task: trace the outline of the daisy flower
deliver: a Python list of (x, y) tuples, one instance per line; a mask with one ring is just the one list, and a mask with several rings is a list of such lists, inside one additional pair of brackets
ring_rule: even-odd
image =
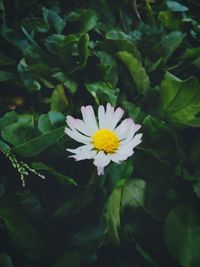
[(94, 159), (93, 164), (97, 167), (98, 175), (102, 175), (104, 172), (104, 168), (112, 161), (116, 163), (119, 163), (125, 160), (133, 154), (136, 146), (141, 143), (142, 134), (135, 134), (141, 127), (141, 125), (137, 124), (130, 118), (125, 119), (118, 125), (125, 111), (119, 107), (116, 110), (108, 103), (105, 109), (101, 104), (98, 109), (98, 120), (96, 119), (94, 111), (91, 105), (81, 107), (81, 111), (83, 119), (76, 119), (71, 116), (66, 116), (66, 121), (69, 127), (65, 127), (65, 133), (73, 139), (80, 143), (85, 144), (75, 149), (66, 149), (74, 154), (70, 156), (77, 161), (88, 159)]

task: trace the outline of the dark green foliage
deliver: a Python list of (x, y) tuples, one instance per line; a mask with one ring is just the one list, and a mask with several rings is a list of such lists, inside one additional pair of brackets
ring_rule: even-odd
[[(177, 1), (170, 0), (150, 1), (114, 1), (106, 0), (72, 1), (0, 0), (0, 267), (182, 267), (200, 267), (200, 134), (200, 85), (199, 81), (200, 59), (200, 26), (199, 15), (200, 5), (197, 0)], [(135, 151), (133, 156), (121, 164), (111, 164), (106, 168), (105, 175), (97, 177), (95, 168), (90, 160), (77, 162), (70, 158), (66, 148), (79, 146), (64, 134), (65, 120), (66, 115), (80, 117), (80, 106), (91, 104), (96, 111), (100, 104), (108, 103), (125, 108), (126, 114), (142, 125), (143, 141)], [(26, 186), (22, 187), (20, 179), (26, 174)], [(40, 179), (38, 172), (45, 175), (46, 179)]]

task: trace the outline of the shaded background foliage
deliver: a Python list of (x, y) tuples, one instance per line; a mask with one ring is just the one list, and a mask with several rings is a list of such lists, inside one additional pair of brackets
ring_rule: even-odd
[[(200, 26), (198, 17), (200, 5), (197, 1), (136, 1), (36, 1), (0, 1), (0, 20), (1, 24), (0, 39), (0, 114), (0, 164), (1, 168), (0, 185), (0, 267), (38, 267), (42, 266), (55, 267), (111, 266), (124, 267), (147, 267), (169, 266), (200, 267), (200, 223), (199, 212), (200, 184), (199, 171), (200, 155), (199, 151), (200, 139), (199, 131), (200, 123), (200, 87), (199, 83), (200, 57)], [(104, 176), (97, 179), (91, 162), (75, 162), (69, 158), (65, 148), (75, 145), (63, 132), (66, 114), (80, 115), (80, 106), (90, 104), (96, 107), (107, 102), (124, 108), (135, 121), (142, 124), (143, 141), (132, 158), (120, 165), (112, 164), (107, 168)], [(26, 187), (22, 187), (20, 179), (25, 176)], [(46, 175), (45, 181), (38, 176), (37, 172)]]

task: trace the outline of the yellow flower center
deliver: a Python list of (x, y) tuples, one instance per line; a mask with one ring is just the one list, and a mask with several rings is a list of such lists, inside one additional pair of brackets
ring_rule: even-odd
[(120, 142), (117, 136), (113, 131), (106, 129), (101, 129), (99, 130), (93, 134), (92, 139), (92, 143), (95, 149), (99, 151), (103, 151), (107, 153), (114, 153), (117, 149), (120, 143)]

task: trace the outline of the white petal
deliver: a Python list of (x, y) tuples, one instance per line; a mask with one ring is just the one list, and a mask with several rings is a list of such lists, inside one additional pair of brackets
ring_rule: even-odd
[(81, 110), (84, 122), (85, 122), (86, 126), (90, 131), (91, 129), (91, 133), (94, 133), (99, 130), (98, 129), (96, 120), (95, 116), (94, 111), (91, 105), (89, 105), (85, 107), (83, 106), (82, 105)]
[(73, 118), (72, 116), (67, 116), (66, 119), (66, 121), (69, 127), (73, 130), (75, 129), (84, 134), (88, 136), (91, 136), (91, 133), (89, 129), (88, 129), (83, 121), (83, 120)]
[(132, 155), (133, 155), (134, 151), (132, 150), (128, 150), (130, 151), (121, 151), (114, 153), (116, 154), (111, 155), (111, 160), (117, 163), (121, 163), (120, 162), (125, 160)]
[(120, 148), (119, 149), (127, 150), (132, 149), (138, 145), (142, 142), (142, 134), (137, 134), (129, 143), (121, 144)]
[(72, 130), (66, 127), (65, 129), (65, 133), (73, 139), (81, 143), (87, 144), (90, 143), (91, 139), (91, 138), (88, 137), (83, 135), (80, 133), (74, 130)]
[(118, 107), (114, 113), (114, 114), (110, 127), (111, 130), (115, 130), (114, 129), (123, 116), (124, 114), (124, 110), (122, 108)]
[(126, 138), (122, 141), (121, 140), (121, 144), (125, 144), (130, 142), (133, 138), (135, 134), (141, 127), (141, 125), (133, 123), (132, 124), (128, 132), (128, 134)]
[(103, 175), (104, 173), (104, 167), (97, 166), (97, 171), (98, 175)]
[(114, 113), (114, 108), (110, 105), (112, 104), (108, 103), (106, 109), (105, 117), (104, 128), (111, 129), (110, 127), (113, 121)]
[(94, 165), (98, 167), (103, 167), (107, 166), (110, 162), (110, 160), (111, 160), (109, 156), (107, 155), (102, 151), (100, 151), (94, 158)]
[(119, 138), (120, 140), (124, 139), (128, 136), (129, 130), (131, 127), (133, 123), (132, 119), (128, 118), (130, 119), (126, 119), (122, 121), (120, 125), (116, 128), (115, 129), (114, 131)]
[(98, 114), (99, 128), (101, 128), (99, 129), (104, 128), (105, 118), (105, 110), (103, 106), (101, 104), (98, 109)]
[(112, 161), (117, 162), (115, 163), (120, 163), (120, 162), (125, 160), (129, 157), (133, 155), (134, 151), (134, 148), (139, 144), (140, 144), (142, 140), (141, 141), (142, 134), (137, 134), (129, 143), (123, 144), (121, 143), (120, 147), (118, 149), (115, 154), (111, 155), (110, 156)]
[(78, 153), (74, 155), (68, 156), (73, 158), (77, 161), (83, 160), (87, 159), (91, 159), (94, 158), (97, 152), (94, 150), (92, 150), (90, 151)]
[(65, 149), (68, 151), (75, 154), (88, 152), (89, 151), (93, 149), (93, 146), (90, 144), (86, 144), (88, 145), (84, 145), (79, 147), (75, 149)]

